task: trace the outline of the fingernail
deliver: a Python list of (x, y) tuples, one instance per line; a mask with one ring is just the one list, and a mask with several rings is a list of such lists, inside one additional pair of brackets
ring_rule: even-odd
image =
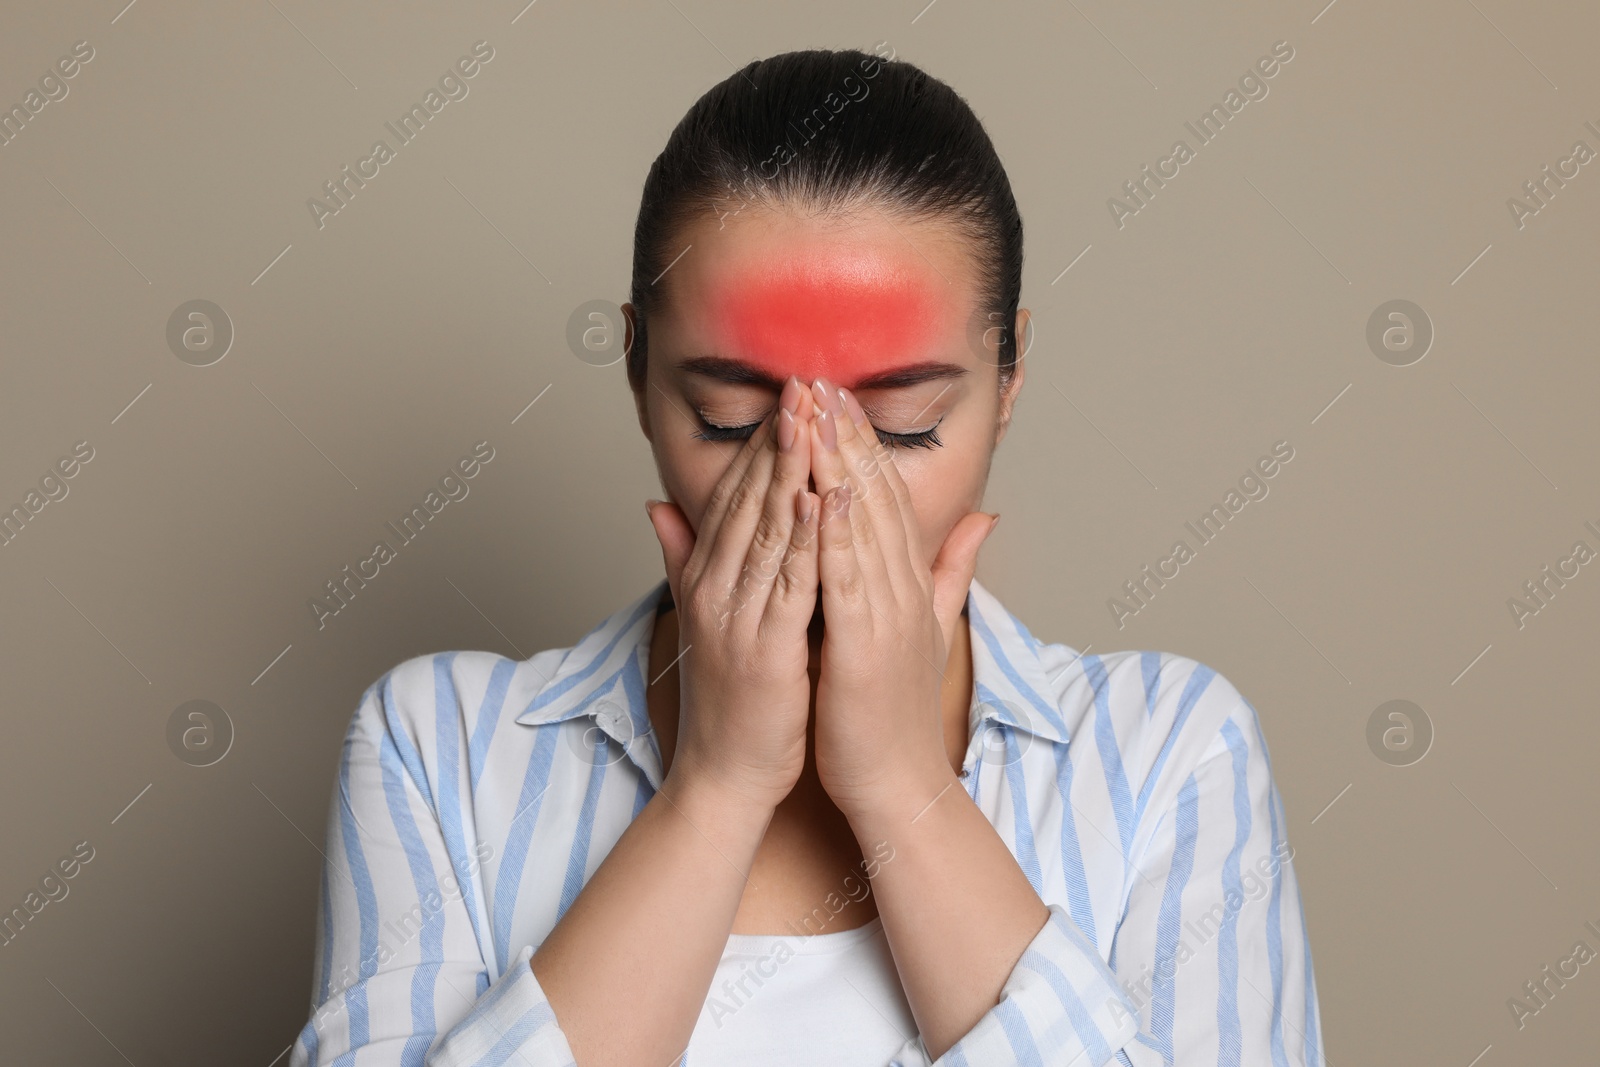
[(648, 497), (644, 504), (647, 516), (647, 519), (653, 519), (652, 510), (654, 505), (661, 503), (661, 501)]
[(843, 413), (843, 407), (838, 397), (837, 390), (826, 378), (819, 378), (813, 381), (812, 391), (819, 408), (832, 412), (836, 416)]
[[(998, 524), (1000, 517), (1000, 513), (994, 513), (988, 533), (992, 533), (994, 529)], [(985, 536), (987, 538), (988, 534), (987, 532)]]
[(796, 504), (798, 521), (804, 525), (810, 521), (813, 509), (810, 495), (804, 487), (796, 489)]
[(841, 386), (839, 391), (850, 417), (858, 427), (865, 429), (868, 421), (861, 406), (852, 393)]
[(780, 406), (792, 415), (797, 413), (801, 394), (803, 390), (796, 375), (791, 374), (785, 383), (780, 396)]
[(792, 450), (797, 435), (797, 424), (794, 415), (788, 407), (781, 407), (779, 414), (778, 433), (777, 433), (780, 451), (786, 453)]
[(822, 441), (826, 450), (831, 453), (838, 453), (837, 429), (835, 415), (831, 410), (826, 409), (819, 415), (817, 420)]

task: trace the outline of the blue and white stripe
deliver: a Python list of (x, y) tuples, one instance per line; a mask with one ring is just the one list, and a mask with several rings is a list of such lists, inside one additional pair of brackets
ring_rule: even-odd
[[(1310, 951), (1283, 813), (1256, 711), (1225, 678), (1193, 659), (1147, 650), (1084, 656), (1062, 644), (1042, 644), (976, 580), (967, 597), (975, 687), (963, 781), (1051, 912), (1049, 920), (1026, 948), (991, 1011), (937, 1061), (912, 1033), (887, 1067), (1251, 1064), (1322, 1067), (1323, 1053)], [(572, 1051), (528, 961), (663, 779), (645, 700), (649, 645), (664, 580), (575, 643), (519, 662), (485, 652), (453, 652), (407, 659), (368, 688), (351, 720), (330, 807), (309, 1020), (293, 1048), (290, 1065), (574, 1066)]]

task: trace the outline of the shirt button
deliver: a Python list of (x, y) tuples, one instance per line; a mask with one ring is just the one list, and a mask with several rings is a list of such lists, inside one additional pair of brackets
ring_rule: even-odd
[(609, 733), (619, 732), (624, 722), (624, 712), (613, 703), (607, 702), (597, 710), (596, 723)]

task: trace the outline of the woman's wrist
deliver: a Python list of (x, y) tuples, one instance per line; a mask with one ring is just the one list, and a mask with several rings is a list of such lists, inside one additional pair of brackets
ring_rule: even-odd
[(695, 773), (685, 768), (674, 767), (664, 778), (658, 793), (696, 827), (707, 833), (718, 831), (739, 835), (753, 831), (758, 842), (775, 813), (777, 799), (759, 796), (733, 788), (704, 775)]
[(889, 826), (902, 828), (921, 816), (936, 799), (940, 802), (949, 799), (947, 793), (962, 793), (962, 781), (946, 762), (941, 762), (920, 772), (907, 771), (903, 776), (888, 780), (861, 795), (834, 799), (834, 803), (859, 835), (863, 832), (879, 833)]

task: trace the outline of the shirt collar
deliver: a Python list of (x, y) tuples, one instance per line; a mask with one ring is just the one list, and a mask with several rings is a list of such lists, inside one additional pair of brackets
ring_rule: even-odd
[[(664, 577), (647, 592), (609, 616), (566, 651), (552, 676), (515, 720), (530, 725), (556, 722), (587, 713), (633, 755), (631, 740), (651, 730), (645, 698), (645, 674), (658, 603), (668, 590)], [(1041, 646), (1024, 624), (975, 578), (969, 586), (967, 605), (974, 683), (969, 735), (975, 739), (982, 721), (990, 718), (1055, 742), (1068, 741), (1068, 729), (1040, 657)]]
[(975, 735), (980, 719), (991, 718), (1057, 743), (1068, 741), (1069, 732), (1051, 681), (1046, 675), (1040, 653), (1042, 647), (1026, 626), (975, 578), (969, 586), (967, 605), (974, 683), (973, 709), (969, 717)]

